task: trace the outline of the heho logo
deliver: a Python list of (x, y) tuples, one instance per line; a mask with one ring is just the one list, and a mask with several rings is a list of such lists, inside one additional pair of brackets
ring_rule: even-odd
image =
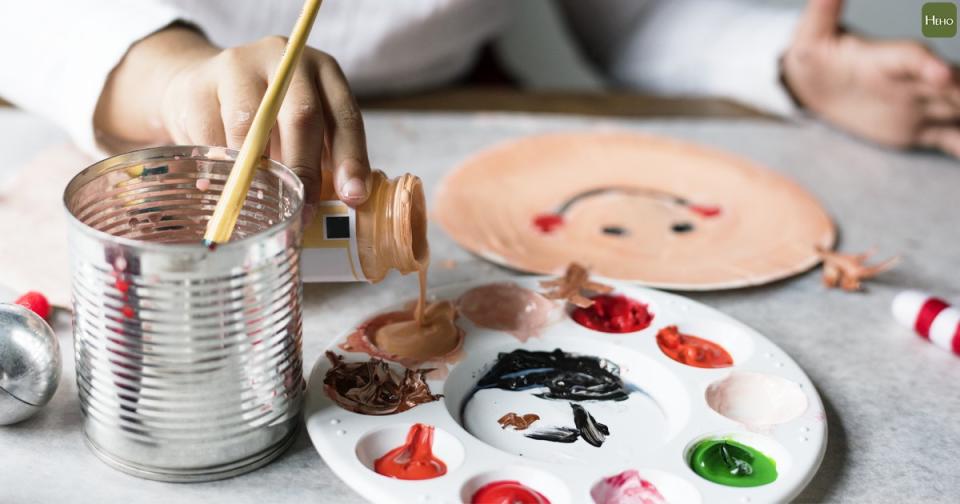
[(922, 10), (922, 32), (925, 37), (939, 38), (954, 37), (957, 33), (957, 7), (955, 3), (949, 2), (931, 2), (923, 5)]

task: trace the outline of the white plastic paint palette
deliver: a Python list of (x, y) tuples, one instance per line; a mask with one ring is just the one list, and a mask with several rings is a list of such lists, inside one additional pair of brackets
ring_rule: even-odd
[[(796, 496), (815, 474), (826, 448), (826, 424), (822, 403), (812, 383), (792, 359), (756, 331), (717, 311), (684, 297), (614, 282), (615, 291), (647, 304), (654, 317), (650, 327), (633, 333), (613, 334), (587, 329), (570, 318), (568, 310), (558, 312), (558, 320), (524, 343), (507, 333), (477, 327), (462, 316), (457, 322), (466, 332), (463, 359), (452, 365), (446, 378), (428, 381), (432, 391), (445, 397), (395, 415), (369, 416), (344, 410), (326, 396), (322, 380), (331, 366), (325, 357), (317, 362), (309, 379), (306, 424), (313, 443), (330, 468), (360, 494), (374, 502), (469, 502), (475, 491), (492, 481), (515, 480), (541, 493), (554, 504), (594, 502), (590, 489), (603, 479), (633, 469), (655, 486), (667, 502), (689, 503), (752, 502), (782, 502)], [(547, 427), (574, 426), (570, 401), (534, 397), (541, 389), (514, 391), (482, 388), (470, 398), (478, 379), (490, 369), (500, 353), (517, 350), (552, 351), (559, 348), (568, 353), (600, 357), (616, 364), (625, 383), (638, 388), (624, 401), (586, 401), (579, 403), (611, 432), (600, 448), (579, 439), (571, 444), (531, 439), (525, 435)], [(726, 486), (703, 479), (689, 467), (689, 454), (699, 441), (712, 438), (729, 439), (750, 446), (776, 461), (777, 479), (770, 484), (747, 488)], [(430, 480), (404, 481), (374, 473), (374, 460), (403, 444), (411, 426), (417, 422), (435, 426), (433, 453), (447, 464), (447, 474)], [(720, 343), (734, 359), (733, 367), (710, 369), (688, 366), (666, 356), (656, 343), (658, 329), (676, 324), (682, 332)], [(537, 414), (542, 418), (525, 430), (502, 429), (497, 420), (507, 412)], [(453, 299), (481, 283), (445, 287), (432, 292), (436, 298)], [(329, 348), (348, 362), (368, 361), (368, 354), (344, 352), (336, 346), (346, 338), (346, 334)], [(515, 279), (516, 284), (538, 291), (538, 278)]]

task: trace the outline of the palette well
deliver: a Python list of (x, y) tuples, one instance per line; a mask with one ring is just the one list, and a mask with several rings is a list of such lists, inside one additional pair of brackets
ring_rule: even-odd
[[(476, 282), (433, 290), (433, 298), (486, 306), (517, 306), (519, 316), (482, 319), (468, 309), (455, 322), (466, 332), (462, 348), (452, 357), (416, 363), (409, 368), (434, 369), (425, 375), (430, 394), (443, 394), (435, 400), (423, 390), (420, 402), (393, 414), (360, 414), (333, 401), (323, 382), (336, 361), (346, 365), (370, 361), (368, 353), (342, 349), (352, 330), (338, 338), (313, 368), (308, 387), (306, 426), (315, 447), (333, 471), (360, 494), (374, 502), (437, 502), (506, 501), (563, 503), (664, 502), (698, 503), (786, 501), (796, 496), (813, 477), (825, 452), (827, 427), (822, 403), (812, 383), (794, 361), (760, 333), (709, 307), (680, 296), (615, 282), (611, 296), (624, 296), (644, 306), (652, 317), (644, 328), (630, 332), (608, 332), (592, 329), (573, 319), (577, 308), (538, 298), (534, 304), (518, 303), (518, 290)], [(538, 278), (523, 277), (512, 281), (520, 290), (539, 291)], [(425, 479), (404, 480), (376, 473), (378, 466), (400, 475), (429, 476)], [(386, 361), (395, 382), (407, 372), (400, 363)], [(361, 400), (374, 389), (359, 387), (348, 393)], [(369, 317), (399, 308), (385, 307)], [(662, 331), (674, 326), (665, 342)], [(471, 318), (495, 328), (478, 327)], [(503, 304), (496, 303), (497, 294), (506, 297)], [(727, 355), (711, 353), (718, 347)], [(479, 286), (483, 303), (477, 304)]]

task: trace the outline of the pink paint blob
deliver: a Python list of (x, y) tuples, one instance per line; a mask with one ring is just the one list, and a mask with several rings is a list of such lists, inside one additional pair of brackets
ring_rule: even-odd
[(457, 302), (458, 312), (479, 327), (510, 333), (522, 342), (540, 334), (540, 330), (554, 320), (557, 306), (540, 294), (511, 282), (502, 282), (478, 286), (464, 293)]
[(206, 192), (209, 188), (211, 183), (210, 179), (204, 178), (200, 178), (196, 180), (196, 187), (199, 191)]
[(641, 477), (638, 471), (631, 469), (618, 474), (601, 480), (591, 488), (591, 496), (596, 504), (666, 504), (666, 500), (654, 485)]

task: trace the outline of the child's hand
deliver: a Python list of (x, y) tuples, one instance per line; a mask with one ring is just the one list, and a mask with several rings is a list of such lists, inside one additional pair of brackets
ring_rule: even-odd
[(960, 158), (960, 86), (950, 66), (917, 41), (870, 41), (841, 31), (838, 26), (843, 0), (810, 0), (798, 27), (793, 43), (783, 58), (784, 80), (801, 104), (838, 127), (875, 142), (896, 147), (923, 146), (937, 148)]
[[(121, 64), (115, 69), (103, 91), (96, 112), (95, 125), (106, 137), (126, 142), (215, 145), (239, 149), (256, 113), (257, 108), (284, 50), (285, 40), (279, 37), (269, 37), (249, 45), (221, 50), (209, 44), (203, 36), (187, 28), (173, 27), (148, 37), (132, 47)], [(269, 147), (269, 155), (290, 167), (304, 180), (308, 202), (316, 199), (320, 190), (321, 167), (330, 167), (334, 175), (333, 186), (341, 200), (353, 206), (363, 203), (368, 195), (367, 180), (370, 171), (360, 110), (336, 61), (325, 53), (306, 47), (296, 69), (278, 116)]]

